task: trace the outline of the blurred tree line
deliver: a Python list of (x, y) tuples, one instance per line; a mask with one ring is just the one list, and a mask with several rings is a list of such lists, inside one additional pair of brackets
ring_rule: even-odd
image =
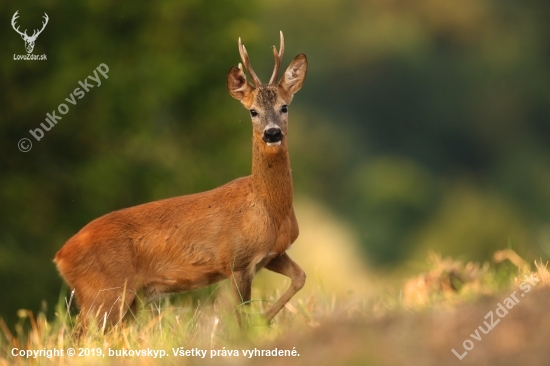
[[(465, 0), (458, 2), (393, 0), (294, 2), (288, 0), (211, 2), (165, 0), (157, 2), (118, 3), (101, 1), (17, 3), (13, 0), (0, 3), (1, 80), (0, 99), (0, 282), (1, 289), (0, 316), (11, 318), (19, 308), (37, 309), (42, 299), (53, 305), (59, 294), (61, 281), (51, 260), (66, 240), (93, 219), (111, 211), (149, 201), (213, 188), (250, 172), (250, 125), (248, 113), (226, 92), (225, 79), (230, 66), (238, 64), (237, 37), (243, 38), (256, 71), (265, 81), (273, 67), (270, 46), (278, 43), (278, 30), (283, 30), (286, 40), (284, 68), (297, 53), (306, 52), (310, 65), (306, 84), (291, 107), (290, 148), (297, 195), (308, 195), (324, 202), (354, 225), (363, 245), (366, 260), (372, 265), (397, 265), (410, 258), (423, 257), (428, 248), (470, 259), (486, 260), (495, 249), (510, 246), (526, 255), (547, 257), (550, 251), (550, 24), (545, 17), (550, 9), (548, 1)], [(27, 132), (38, 127), (101, 62), (109, 66), (108, 78), (85, 94), (39, 142)], [(20, 30), (39, 28), (45, 11), (51, 20), (36, 42), (34, 54), (47, 54), (48, 61), (13, 61), (13, 54), (26, 54), (22, 39), (8, 25), (18, 9)], [(20, 138), (30, 138), (34, 147), (24, 154), (16, 148)]]

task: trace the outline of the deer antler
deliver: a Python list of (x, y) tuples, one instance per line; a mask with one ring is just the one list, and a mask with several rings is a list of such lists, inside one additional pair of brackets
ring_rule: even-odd
[(271, 77), (268, 85), (275, 85), (276, 83), (279, 70), (282, 60), (284, 52), (284, 37), (282, 31), (280, 31), (280, 45), (278, 54), (275, 46), (273, 46), (273, 52), (275, 60), (275, 64), (272, 76)]
[(19, 25), (16, 29), (16, 20), (19, 16), (18, 15), (18, 9), (13, 16), (12, 19), (11, 23), (14, 30), (22, 36), (28, 37), (27, 33), (26, 35), (26, 29), (24, 33), (20, 31), (19, 30)]
[(262, 86), (262, 84), (260, 80), (256, 74), (255, 73), (251, 66), (248, 54), (245, 47), (243, 46), (241, 42), (241, 38), (239, 37), (238, 43), (239, 47), (239, 52), (242, 60), (246, 68), (250, 74), (255, 84), (256, 88)]
[(30, 36), (27, 35), (26, 30), (23, 32), (19, 31), (19, 27), (18, 25), (16, 29), (16, 20), (19, 16), (17, 11), (16, 11), (12, 18), (12, 22), (11, 23), (14, 30), (22, 36), (26, 40), (33, 40), (37, 38), (39, 34), (43, 31), (47, 24), (49, 19), (48, 15), (45, 13), (44, 17), (46, 21), (42, 23), (42, 29), (38, 30), (34, 30), (33, 34)]
[(43, 25), (41, 30), (40, 31), (34, 30), (33, 35), (29, 38), (37, 38), (39, 34), (43, 31), (46, 26), (48, 22), (49, 18), (45, 12), (44, 19), (45, 17), (45, 22), (42, 23)]

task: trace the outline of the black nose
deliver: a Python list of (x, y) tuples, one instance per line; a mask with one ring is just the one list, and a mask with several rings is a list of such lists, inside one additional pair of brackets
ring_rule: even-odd
[(263, 141), (269, 143), (276, 143), (282, 140), (283, 136), (282, 132), (281, 132), (280, 128), (270, 128), (266, 130), (265, 129), (263, 136)]

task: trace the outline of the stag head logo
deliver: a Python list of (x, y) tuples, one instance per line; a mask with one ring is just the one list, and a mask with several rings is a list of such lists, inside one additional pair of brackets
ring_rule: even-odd
[(39, 34), (43, 31), (47, 24), (49, 19), (46, 12), (44, 16), (45, 21), (42, 23), (42, 27), (39, 31), (35, 29), (32, 35), (30, 36), (27, 35), (27, 29), (23, 32), (19, 31), (19, 25), (16, 29), (16, 20), (18, 17), (18, 11), (16, 11), (12, 18), (11, 24), (14, 30), (19, 34), (20, 34), (25, 43), (25, 46), (27, 53), (31, 54), (34, 48), (35, 42)]

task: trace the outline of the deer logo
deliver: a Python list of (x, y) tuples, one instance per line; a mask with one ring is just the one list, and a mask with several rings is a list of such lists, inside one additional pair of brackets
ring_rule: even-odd
[(25, 43), (25, 47), (28, 54), (32, 53), (34, 48), (35, 42), (37, 38), (47, 25), (49, 19), (46, 12), (44, 16), (45, 22), (42, 23), (42, 27), (39, 31), (35, 29), (32, 35), (30, 36), (27, 35), (27, 29), (23, 32), (19, 31), (19, 25), (16, 29), (16, 20), (19, 16), (18, 15), (18, 11), (16, 11), (12, 18), (11, 24), (14, 30), (19, 34), (20, 34)]

